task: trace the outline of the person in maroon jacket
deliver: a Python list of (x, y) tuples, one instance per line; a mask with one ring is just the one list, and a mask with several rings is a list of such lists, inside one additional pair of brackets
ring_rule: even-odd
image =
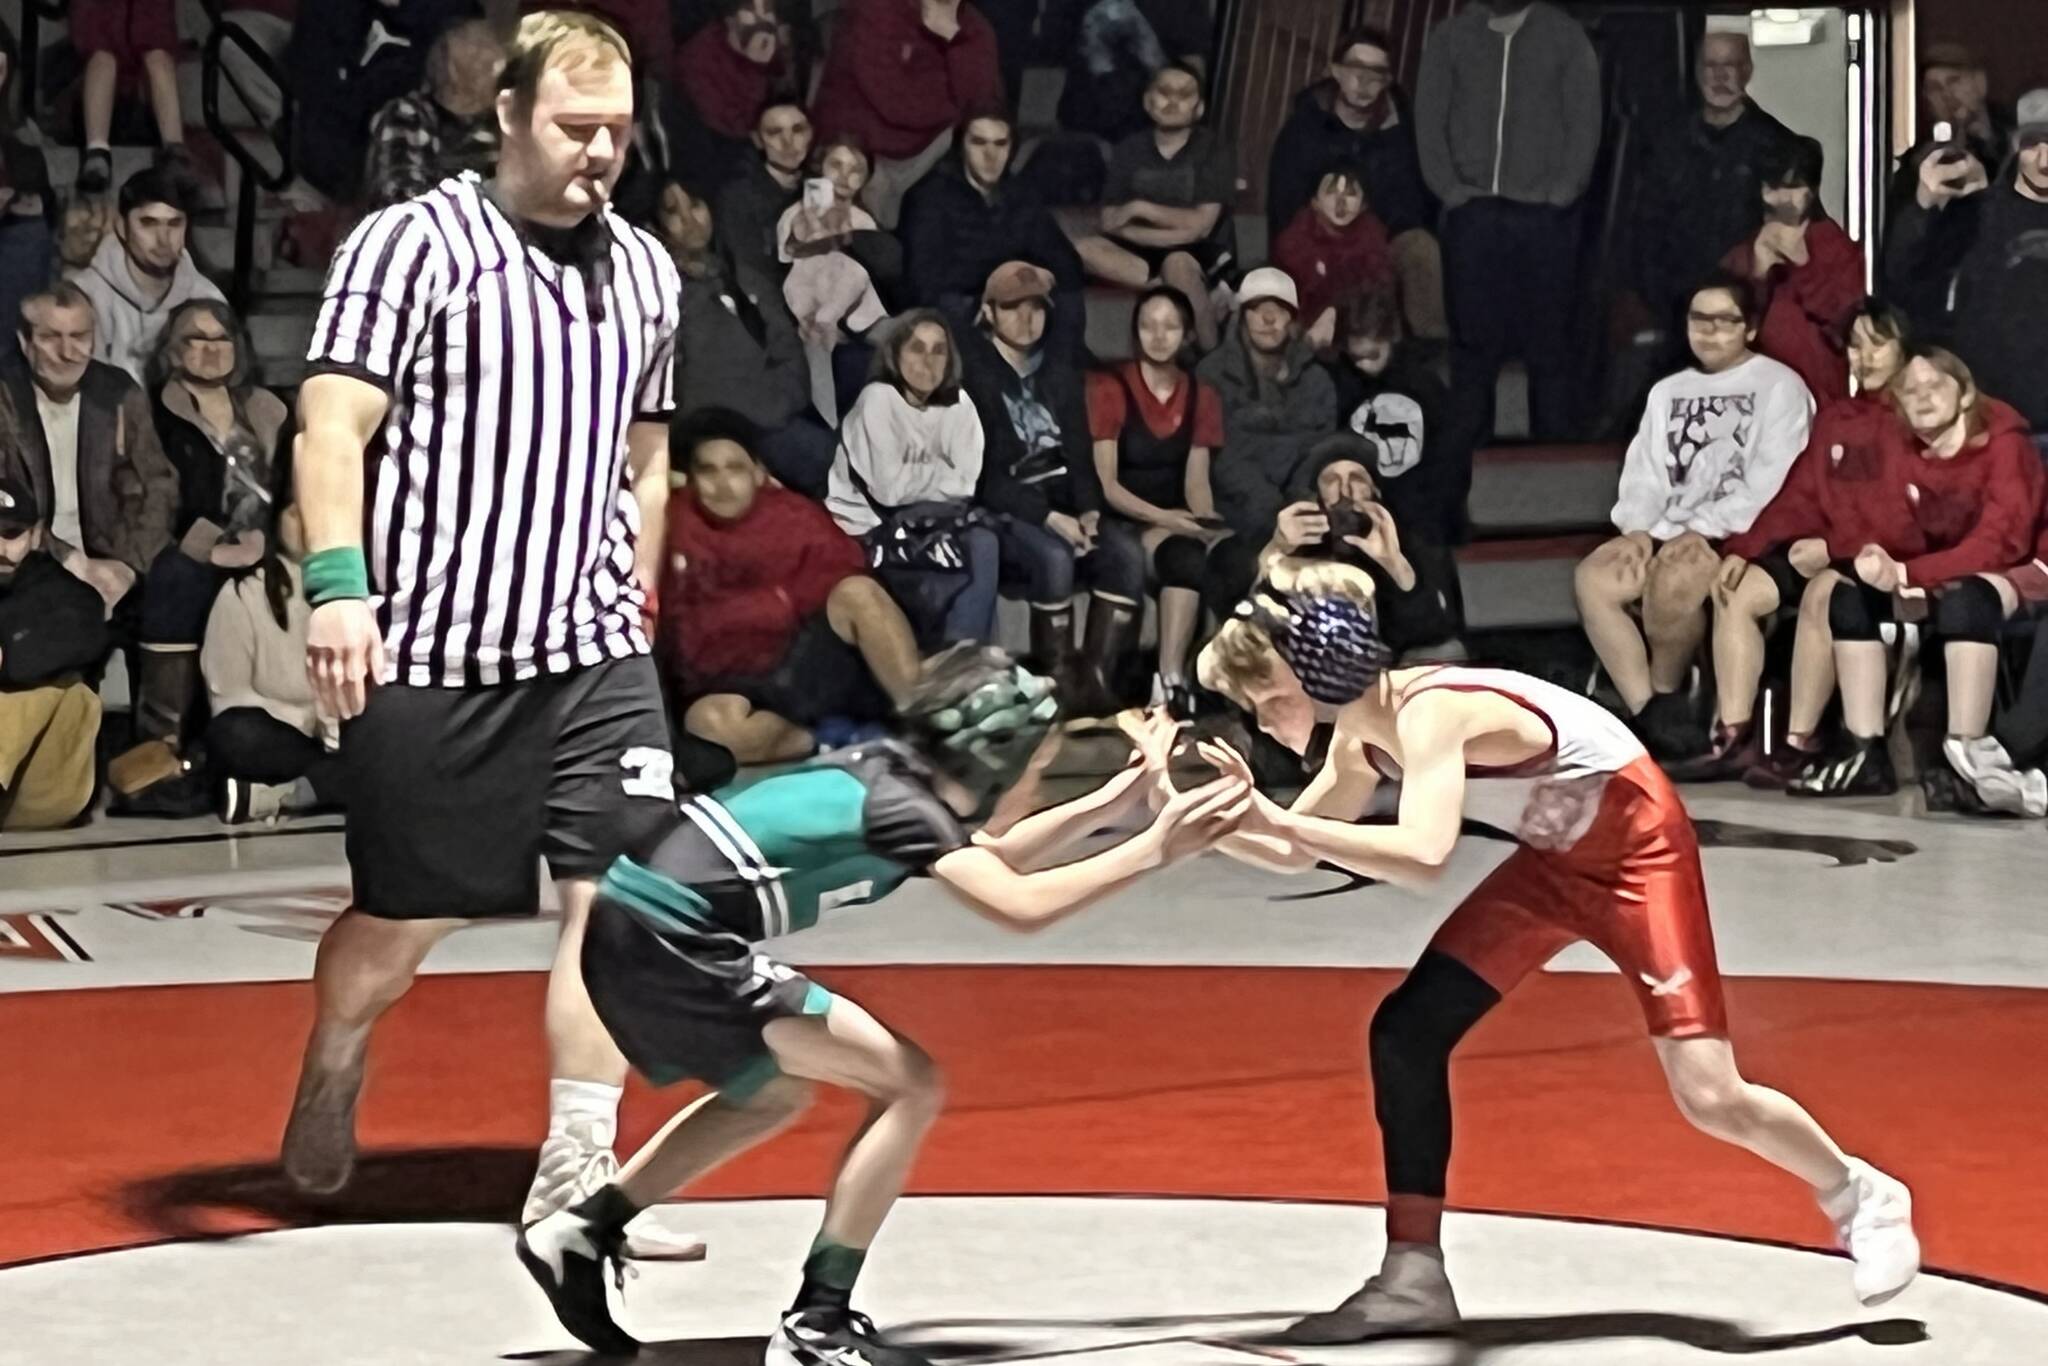
[[(1887, 478), (1885, 460), (1903, 447), (1904, 422), (1887, 390), (1907, 361), (1908, 325), (1904, 315), (1879, 300), (1867, 300), (1849, 328), (1848, 357), (1856, 393), (1820, 404), (1807, 446), (1778, 493), (1747, 531), (1727, 539), (1713, 591), (1712, 646), (1717, 693), (1717, 725), (1707, 753), (1670, 767), (1678, 781), (1715, 781), (1757, 771), (1761, 782), (1775, 771), (1779, 786), (1811, 757), (1807, 752), (1780, 745), (1767, 756), (1752, 715), (1765, 662), (1765, 627), (1781, 609), (1798, 607), (1811, 580), (1832, 566), (1851, 572), (1856, 555), (1868, 544), (1903, 545), (1911, 531), (1911, 512), (1898, 483)], [(1832, 673), (1809, 674), (1804, 681), (1820, 690), (1805, 709), (1817, 715), (1832, 691)], [(1805, 645), (1827, 655), (1829, 642), (1824, 638)]]
[(1881, 626), (1925, 610), (1932, 595), (1935, 634), (1942, 640), (1949, 674), (1949, 731), (1956, 736), (1981, 735), (1990, 710), (1975, 699), (1990, 697), (1997, 653), (1967, 647), (1995, 643), (2006, 613), (1999, 593), (1987, 576), (2024, 560), (2035, 544), (2044, 484), (2043, 466), (2024, 419), (2009, 404), (1981, 395), (1966, 364), (1944, 349), (1917, 350), (1892, 387), (1909, 432), (1890, 469), (1911, 509), (1913, 528), (1904, 543), (1865, 545), (1847, 573), (1829, 568), (1813, 578), (1802, 601), (1803, 624), (1823, 610), (1830, 658), (1795, 650), (1790, 741), (1808, 749), (1820, 716), (1810, 699), (1826, 696), (1819, 670), (1837, 675), (1846, 733), (1839, 745), (1811, 760), (1787, 786), (1794, 796), (1819, 797), (1888, 794), (1898, 787), (1884, 739), (1887, 668)]
[(1299, 316), (1312, 343), (1322, 355), (1334, 350), (1340, 307), (1366, 295), (1396, 293), (1398, 283), (1388, 231), (1366, 200), (1365, 173), (1355, 166), (1334, 168), (1322, 176), (1315, 194), (1274, 241), (1271, 251), (1272, 262), (1298, 284), (1300, 300)]
[(812, 113), (822, 139), (849, 133), (871, 152), (875, 164), (864, 202), (884, 230), (894, 231), (903, 194), (936, 165), (951, 145), (954, 130), (971, 110), (1005, 108), (995, 32), (983, 15), (964, 0), (852, 0), (841, 9), (825, 59)]
[(1772, 150), (1760, 167), (1764, 224), (1755, 236), (1733, 249), (1722, 263), (1726, 271), (1755, 281), (1764, 310), (1754, 349), (1798, 372), (1820, 405), (1847, 395), (1849, 375), (1844, 343), (1852, 320), (1865, 297), (1865, 265), (1860, 247), (1820, 209), (1819, 195), (1824, 151), (1812, 138), (1796, 138)]
[(759, 435), (747, 419), (727, 409), (701, 409), (675, 423), (670, 444), (690, 483), (670, 501), (657, 652), (689, 734), (725, 747), (742, 764), (794, 760), (814, 751), (820, 721), (874, 723), (892, 715), (917, 681), (922, 666), (910, 624), (877, 581), (868, 576), (861, 547), (838, 527), (822, 506), (773, 482), (756, 455)]

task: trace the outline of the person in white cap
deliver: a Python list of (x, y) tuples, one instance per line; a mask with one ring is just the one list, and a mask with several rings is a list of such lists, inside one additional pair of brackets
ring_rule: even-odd
[(1218, 507), (1236, 538), (1212, 555), (1207, 599), (1211, 609), (1226, 615), (1255, 578), (1258, 551), (1270, 540), (1282, 509), (1291, 501), (1287, 490), (1312, 445), (1338, 428), (1335, 384), (1320, 364), (1298, 321), (1299, 297), (1295, 281), (1281, 270), (1264, 266), (1247, 274), (1238, 291), (1239, 317), (1219, 348), (1200, 363), (1198, 375), (1218, 391), (1224, 410), (1225, 442), (1212, 471)]

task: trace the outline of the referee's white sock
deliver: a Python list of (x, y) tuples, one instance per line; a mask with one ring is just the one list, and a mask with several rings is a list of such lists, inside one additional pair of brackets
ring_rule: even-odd
[(556, 1078), (550, 1080), (550, 1138), (564, 1134), (571, 1124), (578, 1125), (600, 1147), (610, 1149), (615, 1142), (617, 1113), (623, 1091), (622, 1086), (586, 1081)]

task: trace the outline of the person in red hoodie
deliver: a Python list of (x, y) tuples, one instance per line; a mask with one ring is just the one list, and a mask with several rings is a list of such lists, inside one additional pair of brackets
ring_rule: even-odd
[(1765, 310), (1754, 349), (1794, 369), (1820, 404), (1848, 395), (1849, 367), (1844, 347), (1851, 321), (1866, 295), (1862, 249), (1820, 209), (1819, 195), (1824, 149), (1812, 138), (1796, 138), (1773, 149), (1759, 165), (1764, 223), (1756, 235), (1732, 250), (1722, 263), (1726, 271), (1755, 281)]
[(1926, 611), (1932, 595), (1935, 633), (1942, 640), (1949, 673), (1949, 730), (1952, 735), (1982, 734), (1990, 707), (1974, 718), (1978, 697), (1989, 697), (1997, 652), (1968, 647), (1995, 644), (2006, 609), (1988, 576), (2024, 560), (2035, 545), (2044, 484), (2043, 466), (2024, 419), (2009, 405), (1981, 394), (1968, 367), (1950, 352), (1933, 347), (1916, 350), (1892, 388), (1910, 432), (1891, 466), (1912, 512), (1913, 530), (1904, 543), (1865, 545), (1847, 573), (1831, 569), (1815, 577), (1802, 600), (1803, 627), (1809, 626), (1823, 594), (1831, 659), (1795, 650), (1790, 743), (1808, 749), (1818, 721), (1816, 670), (1833, 670), (1842, 699), (1845, 734), (1838, 746), (1813, 758), (1787, 785), (1792, 796), (1823, 797), (1890, 794), (1898, 787), (1884, 739), (1887, 668), (1881, 626)]
[(791, 27), (781, 16), (780, 0), (716, 0), (717, 20), (703, 25), (674, 49), (670, 80), (663, 89), (663, 121), (670, 139), (669, 159), (676, 178), (697, 199), (708, 199), (747, 168), (756, 151), (752, 140), (761, 115), (774, 97), (792, 94), (796, 88)]
[(937, 164), (950, 146), (954, 130), (970, 111), (1005, 108), (995, 32), (984, 16), (966, 0), (851, 0), (840, 11), (827, 51), (812, 113), (822, 140), (850, 133), (870, 152), (875, 163), (864, 201), (884, 231), (895, 230), (903, 194)]
[(1356, 167), (1338, 167), (1324, 174), (1310, 203), (1304, 206), (1272, 244), (1271, 261), (1297, 283), (1300, 299), (1299, 318), (1306, 322), (1306, 335), (1321, 353), (1334, 348), (1339, 307), (1364, 295), (1395, 293), (1397, 282), (1388, 232), (1366, 201), (1364, 172)]
[[(1848, 358), (1854, 382), (1854, 394), (1820, 403), (1807, 445), (1781, 489), (1748, 530), (1727, 539), (1713, 591), (1712, 647), (1717, 694), (1717, 724), (1707, 753), (1672, 766), (1670, 775), (1680, 781), (1712, 781), (1743, 776), (1756, 768), (1761, 783), (1775, 764), (1785, 768), (1770, 785), (1782, 785), (1811, 755), (1780, 744), (1768, 757), (1752, 716), (1765, 662), (1765, 627), (1781, 609), (1798, 607), (1811, 580), (1832, 566), (1848, 573), (1864, 545), (1905, 545), (1913, 527), (1902, 483), (1887, 478), (1886, 459), (1901, 449), (1907, 428), (1887, 390), (1907, 361), (1908, 324), (1904, 314), (1875, 298), (1864, 302), (1850, 326)], [(1817, 715), (1832, 691), (1832, 673), (1804, 680), (1820, 689), (1806, 710)], [(1806, 645), (1827, 654), (1830, 642), (1824, 638)]]
[(670, 500), (660, 608), (658, 657), (689, 735), (726, 747), (740, 764), (794, 760), (812, 753), (821, 721), (879, 722), (892, 714), (919, 679), (921, 663), (910, 624), (878, 582), (867, 575), (864, 553), (819, 504), (773, 483), (757, 456), (758, 432), (745, 417), (725, 409), (701, 409), (674, 424), (670, 445), (690, 484)]

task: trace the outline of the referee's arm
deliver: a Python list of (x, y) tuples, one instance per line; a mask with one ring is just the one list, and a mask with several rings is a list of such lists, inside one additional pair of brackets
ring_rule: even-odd
[(654, 612), (666, 537), (665, 519), (670, 477), (669, 432), (665, 421), (636, 420), (627, 427), (627, 451), (634, 496), (640, 512), (640, 532), (635, 549), (635, 576), (650, 615)]
[[(305, 380), (299, 395), (299, 432), (294, 443), (294, 477), (308, 555), (335, 550), (361, 552), (365, 451), (384, 421), (391, 399), (381, 387), (349, 375), (327, 371)], [(384, 665), (382, 640), (366, 598), (349, 596), (317, 604), (310, 625), (308, 651), (309, 675), (322, 713), (345, 720), (362, 712), (370, 684), (381, 677)]]

